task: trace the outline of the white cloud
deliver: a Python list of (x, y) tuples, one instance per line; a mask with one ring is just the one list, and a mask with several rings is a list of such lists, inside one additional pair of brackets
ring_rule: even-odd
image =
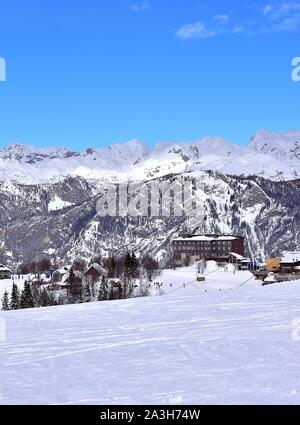
[(285, 2), (281, 3), (277, 3), (266, 5), (263, 11), (263, 12), (266, 16), (274, 20), (275, 20), (288, 16), (292, 16), (296, 14), (300, 13), (300, 3), (296, 2)]
[(231, 33), (236, 34), (244, 32), (244, 30), (245, 30), (243, 26), (239, 25), (237, 25), (233, 27), (231, 31)]
[(213, 31), (208, 29), (206, 23), (202, 21), (198, 21), (198, 22), (184, 25), (177, 31), (176, 35), (179, 39), (183, 40), (196, 39), (200, 39), (212, 37), (216, 35), (217, 34)]
[(224, 14), (222, 15), (216, 15), (212, 18), (210, 22), (199, 21), (195, 23), (191, 23), (184, 25), (177, 31), (176, 35), (179, 39), (183, 40), (198, 39), (202, 39), (214, 37), (218, 36), (222, 34), (235, 34), (240, 33), (244, 31), (244, 26), (236, 24), (234, 25), (229, 25), (230, 21), (230, 17)]
[(225, 24), (229, 22), (230, 19), (228, 15), (224, 14), (218, 14), (213, 17), (214, 20), (221, 24)]
[(141, 12), (146, 11), (151, 9), (151, 5), (149, 1), (145, 1), (141, 3), (136, 3), (131, 5), (130, 8), (131, 11), (136, 12)]
[(267, 15), (272, 12), (273, 8), (273, 6), (271, 5), (266, 5), (263, 10), (263, 14), (266, 15)]
[(300, 13), (299, 16), (296, 16), (282, 20), (278, 25), (277, 28), (278, 31), (296, 31), (300, 26)]
[(266, 24), (269, 32), (276, 31), (290, 31), (297, 30), (300, 26), (300, 2), (274, 2), (276, 3), (266, 5), (263, 10), (263, 14), (264, 14), (267, 20)]
[(258, 16), (250, 17), (240, 22), (236, 22), (226, 14), (218, 14), (212, 17), (209, 21), (205, 22), (201, 20), (195, 23), (191, 23), (184, 25), (176, 32), (176, 36), (182, 40), (199, 39), (203, 39), (211, 37), (219, 36), (223, 34), (239, 34), (243, 33), (248, 35), (261, 34), (276, 32), (293, 32), (300, 30), (300, 1), (278, 1), (272, 3), (266, 4)]

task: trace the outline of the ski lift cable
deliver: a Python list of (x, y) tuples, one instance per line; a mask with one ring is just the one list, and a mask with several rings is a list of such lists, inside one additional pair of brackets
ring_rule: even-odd
[[(168, 295), (180, 289), (182, 289), (182, 286), (179, 286), (179, 287), (172, 290), (164, 294), (164, 295)], [(183, 283), (183, 285), (187, 285), (185, 286), (192, 285), (195, 281), (196, 283), (198, 282), (197, 279), (193, 279), (193, 280), (187, 283)], [(203, 277), (207, 277), (207, 276), (212, 274), (218, 271), (220, 269), (216, 269), (204, 275), (203, 276)], [(200, 289), (198, 285), (196, 285), (198, 286), (196, 287)]]
[(184, 285), (188, 286), (186, 285), (190, 285), (194, 282), (196, 282), (196, 279), (193, 280), (193, 281), (186, 283), (182, 283), (184, 284), (181, 286), (179, 286), (179, 287), (172, 290), (162, 295), (168, 295), (180, 289), (182, 289), (182, 286)]
[[(187, 285), (193, 285), (199, 289), (200, 289), (199, 285), (195, 285), (194, 282), (196, 283), (198, 282), (197, 279), (193, 279), (193, 280), (187, 283), (183, 283), (183, 285), (189, 286)], [(255, 278), (254, 274), (253, 276), (245, 281), (241, 284), (240, 284), (234, 288), (234, 290), (238, 289), (254, 278)], [(179, 286), (179, 287), (172, 290), (162, 295), (168, 296), (166, 295), (168, 295), (175, 292), (176, 291), (183, 288), (181, 287), (183, 286)], [(220, 269), (216, 269), (212, 271), (202, 276), (205, 277), (206, 277), (218, 271)]]
[(218, 269), (220, 268), (216, 269), (208, 273), (203, 275), (203, 277), (209, 276), (209, 275), (214, 273), (220, 270)]
[(241, 284), (240, 284), (236, 287), (233, 289), (238, 289), (254, 278), (255, 278), (254, 274), (252, 277), (248, 279), (244, 282)]

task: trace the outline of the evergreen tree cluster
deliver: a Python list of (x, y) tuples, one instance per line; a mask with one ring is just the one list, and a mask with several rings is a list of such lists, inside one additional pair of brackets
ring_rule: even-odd
[(127, 253), (125, 257), (124, 264), (124, 277), (129, 278), (138, 278), (139, 274), (139, 263), (134, 253)]
[(21, 293), (15, 281), (12, 286), (11, 294), (7, 293), (7, 289), (4, 293), (2, 300), (2, 310), (6, 311), (11, 310), (25, 309), (37, 307), (44, 307), (49, 306), (56, 305), (55, 299), (46, 288), (40, 289), (38, 290), (33, 288), (29, 282), (25, 282)]
[[(107, 270), (107, 275), (101, 277), (100, 283), (90, 279), (84, 279), (84, 271), (86, 267), (85, 261), (79, 259), (75, 260), (64, 285), (57, 285), (58, 281), (53, 279), (52, 283), (45, 287), (41, 282), (36, 282), (32, 284), (26, 281), (21, 292), (15, 282), (13, 282), (11, 293), (5, 292), (2, 299), (2, 310), (12, 310), (51, 306), (64, 304), (83, 303), (95, 301), (102, 301), (129, 298), (135, 296), (134, 288), (138, 287), (136, 279), (141, 278), (141, 280), (151, 280), (158, 268), (158, 263), (149, 256), (143, 257), (139, 262), (134, 252), (128, 252), (126, 255), (117, 257), (112, 256), (102, 260), (101, 257), (93, 258), (90, 262), (99, 264)], [(144, 291), (141, 286), (140, 296), (146, 296), (148, 291)], [(45, 267), (46, 263), (41, 262), (40, 269)]]

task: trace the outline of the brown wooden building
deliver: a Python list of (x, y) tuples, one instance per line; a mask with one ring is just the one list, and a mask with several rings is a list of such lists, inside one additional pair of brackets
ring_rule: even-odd
[(289, 274), (294, 273), (299, 273), (300, 261), (300, 253), (299, 251), (295, 251), (287, 252), (289, 251), (285, 252), (284, 253), (282, 259), (281, 257), (280, 266), (280, 272), (283, 273)]
[(11, 279), (12, 275), (12, 271), (5, 266), (1, 264), (0, 265), (0, 277), (1, 281), (3, 279)]
[(244, 242), (244, 236), (235, 235), (206, 234), (204, 235), (189, 235), (177, 238), (172, 241), (173, 260), (176, 265), (187, 266), (200, 259), (210, 260), (214, 260), (218, 262), (228, 262), (230, 259), (230, 253), (234, 252), (244, 257), (245, 253)]
[(93, 264), (92, 264), (84, 274), (87, 280), (91, 282), (89, 283), (94, 283), (101, 279), (102, 276), (106, 276), (106, 270), (102, 268), (99, 264), (95, 263)]

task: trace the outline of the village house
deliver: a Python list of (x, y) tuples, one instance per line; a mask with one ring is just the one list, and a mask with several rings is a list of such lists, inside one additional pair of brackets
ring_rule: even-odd
[(281, 270), (281, 258), (279, 257), (275, 257), (277, 258), (270, 258), (266, 260), (266, 268), (269, 273), (279, 273)]
[(243, 259), (244, 261), (245, 257), (244, 256), (234, 252), (230, 252), (229, 257), (229, 261), (230, 263), (240, 265)]
[[(204, 235), (189, 235), (173, 239), (172, 246), (173, 258), (175, 265), (182, 266), (187, 266), (202, 259), (208, 260), (214, 260), (220, 263), (230, 262), (230, 258), (235, 258), (235, 262), (238, 259), (236, 255), (238, 255), (244, 258), (245, 253), (244, 242), (244, 237), (237, 235), (206, 234)], [(231, 256), (232, 253), (236, 254)]]
[(118, 278), (109, 278), (107, 281), (107, 287), (110, 294), (115, 295), (120, 293), (121, 291), (122, 293), (123, 288), (121, 280)]
[(284, 252), (280, 262), (280, 272), (284, 274), (288, 274), (295, 273), (299, 274), (300, 272), (300, 252), (298, 251), (292, 252), (286, 251), (288, 252)]
[(250, 264), (251, 260), (249, 258), (245, 258), (244, 256), (234, 252), (231, 252), (229, 256), (229, 263), (236, 265), (237, 269), (240, 270), (244, 270), (242, 271), (249, 270), (250, 268)]
[(5, 266), (1, 264), (0, 265), (0, 278), (1, 280), (6, 279), (11, 279), (12, 275), (12, 271)]
[(88, 282), (93, 283), (94, 283), (100, 280), (102, 276), (106, 276), (108, 272), (97, 263), (93, 263), (84, 274), (85, 277)]
[(52, 278), (53, 282), (61, 282), (66, 274), (68, 273), (71, 267), (72, 266), (65, 266), (59, 269), (54, 271), (52, 275)]
[(73, 271), (72, 276), (71, 278), (71, 269), (64, 274), (61, 281), (61, 285), (63, 286), (67, 286), (71, 284), (76, 285), (81, 285), (83, 280), (82, 277), (82, 273), (78, 271)]

